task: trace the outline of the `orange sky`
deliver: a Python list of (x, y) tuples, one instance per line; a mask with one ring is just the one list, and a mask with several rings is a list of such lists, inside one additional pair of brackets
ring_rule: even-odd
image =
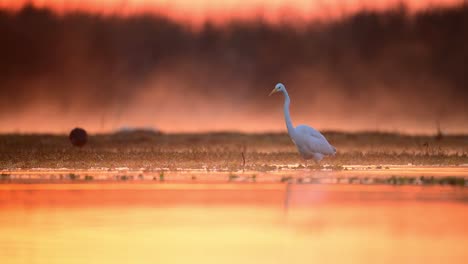
[(309, 19), (337, 17), (341, 15), (351, 13), (363, 7), (373, 9), (382, 9), (403, 2), (412, 10), (416, 10), (433, 6), (458, 4), (462, 0), (336, 0), (248, 0), (225, 0), (221, 1), (211, 0), (88, 0), (0, 0), (0, 7), (16, 10), (28, 2), (40, 7), (51, 7), (61, 13), (69, 11), (78, 10), (96, 13), (129, 15), (147, 12), (163, 14), (177, 20), (199, 23), (208, 19), (219, 23), (231, 18), (242, 19), (248, 19), (260, 16), (271, 22), (276, 22), (293, 18)]

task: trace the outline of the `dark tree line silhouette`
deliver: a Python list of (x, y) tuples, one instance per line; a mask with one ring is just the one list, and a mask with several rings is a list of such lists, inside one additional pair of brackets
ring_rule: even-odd
[[(332, 22), (309, 22), (300, 26), (287, 24), (272, 25), (258, 20), (247, 22), (233, 21), (221, 26), (206, 23), (200, 30), (194, 30), (184, 25), (159, 16), (143, 15), (129, 17), (103, 16), (77, 12), (60, 16), (49, 10), (28, 5), (16, 12), (0, 11), (0, 98), (9, 98), (0, 105), (1, 115), (14, 108), (25, 106), (36, 98), (47, 97), (50, 102), (65, 106), (73, 100), (80, 100), (85, 107), (100, 107), (119, 98), (128, 98), (148, 87), (141, 84), (148, 79), (170, 72), (195, 89), (222, 97), (229, 90), (236, 89), (253, 100), (265, 96), (265, 87), (271, 88), (279, 80), (294, 85), (293, 92), (306, 96), (321, 92), (339, 94), (349, 101), (348, 108), (354, 107), (353, 103), (371, 102), (384, 96), (415, 108), (416, 113), (427, 111), (428, 116), (443, 115), (449, 111), (458, 113), (465, 121), (468, 114), (468, 85), (466, 64), (468, 60), (468, 5), (462, 5), (449, 8), (431, 9), (410, 14), (403, 5), (386, 11), (363, 11)], [(298, 99), (298, 104), (306, 104), (306, 99)], [(237, 86), (240, 78), (245, 85)]]

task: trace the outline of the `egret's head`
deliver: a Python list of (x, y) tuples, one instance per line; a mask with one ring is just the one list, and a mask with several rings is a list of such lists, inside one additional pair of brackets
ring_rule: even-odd
[(282, 83), (278, 83), (275, 87), (271, 92), (269, 95), (270, 96), (275, 93), (278, 92), (283, 92), (285, 91), (285, 87)]

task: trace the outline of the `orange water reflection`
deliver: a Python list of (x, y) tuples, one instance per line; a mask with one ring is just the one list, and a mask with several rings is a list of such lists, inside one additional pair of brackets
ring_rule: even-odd
[(291, 187), (287, 196), (286, 185), (278, 184), (100, 184), (45, 184), (41, 185), (3, 185), (0, 191), (0, 258), (3, 263), (351, 263), (466, 263), (468, 243), (468, 189), (464, 187), (415, 187), (332, 185), (299, 185)]

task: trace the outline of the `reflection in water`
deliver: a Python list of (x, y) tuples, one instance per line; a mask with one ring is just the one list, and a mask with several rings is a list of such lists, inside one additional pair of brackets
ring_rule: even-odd
[(466, 263), (468, 243), (468, 187), (414, 187), (335, 185), (291, 185), (288, 211), (284, 208), (286, 192), (285, 185), (278, 184), (78, 184), (37, 185), (3, 185), (0, 191), (0, 259), (5, 263), (289, 263)]

